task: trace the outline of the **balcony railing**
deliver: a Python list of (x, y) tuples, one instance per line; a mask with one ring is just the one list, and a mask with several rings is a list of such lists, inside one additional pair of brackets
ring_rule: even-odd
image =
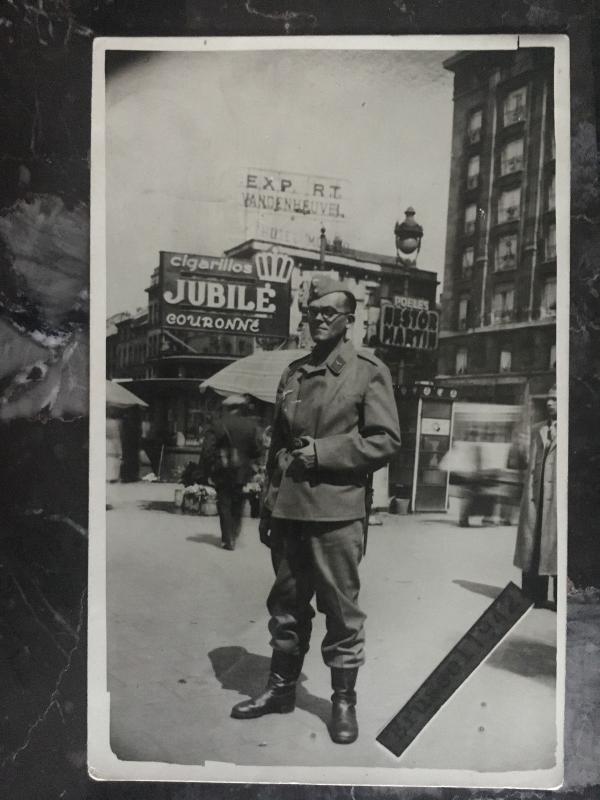
[(507, 127), (511, 125), (515, 124), (524, 120), (526, 115), (525, 109), (525, 105), (519, 105), (512, 109), (505, 109), (503, 113), (503, 117), (504, 127)]
[(505, 309), (500, 310), (493, 310), (491, 314), (491, 318), (492, 322), (496, 324), (512, 322), (514, 317), (514, 313), (512, 309), (511, 310)]
[(501, 223), (516, 220), (519, 218), (520, 209), (518, 205), (513, 205), (515, 206), (501, 207), (498, 210), (498, 222)]
[(495, 267), (496, 271), (501, 271), (515, 269), (516, 267), (516, 256), (513, 254), (501, 256), (497, 255), (495, 262)]
[(523, 166), (523, 156), (515, 156), (503, 159), (501, 163), (501, 175), (505, 175), (517, 172), (522, 170)]

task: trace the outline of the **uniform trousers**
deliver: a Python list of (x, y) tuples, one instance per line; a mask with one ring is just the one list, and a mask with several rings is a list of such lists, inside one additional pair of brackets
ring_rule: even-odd
[(315, 594), (317, 608), (326, 617), (326, 633), (321, 646), (322, 657), (327, 666), (335, 668), (356, 668), (364, 663), (364, 623), (366, 616), (358, 606), (360, 583), (358, 567), (363, 555), (363, 520), (327, 522), (319, 522), (273, 519), (271, 532), (273, 564), (276, 568), (276, 578), (266, 603), (271, 617), (269, 624), (272, 648), (293, 655), (302, 655), (308, 651), (314, 614), (311, 602)]

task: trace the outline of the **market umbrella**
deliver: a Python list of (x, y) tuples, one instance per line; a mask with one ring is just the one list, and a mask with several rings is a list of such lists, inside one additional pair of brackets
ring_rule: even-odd
[(106, 384), (106, 404), (109, 405), (122, 408), (135, 406), (148, 407), (147, 403), (138, 397), (122, 385), (107, 379)]
[(270, 403), (275, 403), (277, 386), (284, 370), (291, 362), (308, 355), (310, 351), (297, 349), (288, 350), (260, 351), (231, 363), (201, 384), (201, 391), (210, 388), (222, 394), (250, 395), (260, 400)]

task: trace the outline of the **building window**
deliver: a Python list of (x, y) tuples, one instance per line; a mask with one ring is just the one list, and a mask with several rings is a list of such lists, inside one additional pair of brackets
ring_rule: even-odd
[(463, 251), (462, 258), (461, 267), (462, 277), (471, 277), (472, 268), (474, 263), (474, 246), (469, 246)]
[(468, 325), (469, 297), (469, 295), (462, 295), (459, 301), (458, 314), (458, 326), (459, 330), (466, 330)]
[(556, 345), (552, 344), (550, 349), (549, 366), (550, 370), (555, 370), (556, 368)]
[(464, 374), (467, 370), (467, 359), (468, 353), (466, 348), (459, 348), (456, 353), (455, 370), (457, 375)]
[(547, 210), (550, 211), (555, 209), (555, 175), (553, 174), (550, 179), (548, 183), (547, 192)]
[(477, 208), (476, 204), (471, 204), (466, 207), (465, 212), (465, 226), (464, 230), (466, 235), (471, 235), (475, 233), (477, 212)]
[(527, 90), (525, 86), (511, 92), (505, 97), (503, 104), (503, 123), (505, 127), (515, 124), (524, 120), (526, 116), (526, 110)]
[(471, 113), (468, 120), (468, 139), (471, 144), (477, 143), (481, 140), (482, 120), (482, 110), (478, 109)]
[(502, 149), (501, 156), (501, 175), (505, 175), (519, 171), (523, 169), (523, 139), (519, 139), (508, 142)]
[(501, 68), (497, 68), (491, 72), (489, 79), (489, 84), (490, 88), (494, 89), (504, 78), (504, 72)]
[(497, 211), (497, 219), (498, 223), (503, 223), (518, 219), (520, 215), (520, 187), (500, 193)]
[(492, 304), (492, 321), (495, 323), (507, 322), (512, 321), (514, 304), (514, 286), (500, 286), (495, 289)]
[(512, 354), (510, 350), (502, 350), (500, 354), (500, 372), (508, 372), (511, 370), (512, 362)]
[(501, 236), (496, 245), (494, 263), (496, 271), (508, 270), (516, 268), (517, 248), (517, 237), (515, 233), (514, 235)]
[(551, 278), (546, 280), (543, 286), (542, 291), (540, 314), (543, 317), (554, 317), (556, 314), (556, 278)]
[(551, 260), (556, 258), (556, 224), (552, 224), (548, 226), (546, 238), (545, 243), (545, 256), (546, 260)]
[(480, 159), (479, 154), (470, 158), (468, 162), (467, 173), (467, 188), (472, 189), (477, 187), (479, 182), (480, 166)]

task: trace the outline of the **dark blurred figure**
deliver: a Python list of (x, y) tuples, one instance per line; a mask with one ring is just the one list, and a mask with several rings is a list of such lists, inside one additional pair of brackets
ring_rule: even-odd
[[(549, 390), (546, 403), (547, 420), (535, 426), (532, 432), (528, 466), (523, 491), (519, 520), (514, 564), (522, 570), (522, 587), (525, 594), (535, 601), (535, 607), (556, 610), (557, 588), (557, 530), (556, 507), (556, 449), (557, 419), (556, 386)], [(549, 576), (553, 577), (553, 601), (548, 601)]]
[(208, 446), (209, 475), (217, 490), (217, 504), (220, 522), (223, 549), (234, 550), (241, 526), (242, 511), (244, 500), (243, 489), (254, 473), (253, 463), (261, 456), (261, 447), (259, 430), (255, 421), (242, 415), (246, 402), (242, 395), (233, 395), (223, 401), (223, 416), (214, 423)]

